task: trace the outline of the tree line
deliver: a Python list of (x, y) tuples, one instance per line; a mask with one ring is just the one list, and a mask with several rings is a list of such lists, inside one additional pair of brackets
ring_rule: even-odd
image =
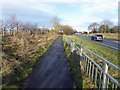
[(55, 31), (55, 32), (64, 34), (68, 35), (75, 34), (73, 33), (78, 32), (74, 29), (73, 28), (73, 27), (69, 25), (66, 25), (60, 24), (60, 19), (58, 17), (54, 17), (52, 21), (53, 27), (53, 28)]
[(119, 27), (120, 26), (115, 25), (117, 26), (114, 25), (112, 21), (108, 20), (103, 20), (100, 24), (96, 22), (91, 23), (88, 27), (88, 30), (94, 33), (116, 33), (120, 32)]
[(23, 32), (25, 32), (31, 34), (36, 33), (36, 32), (40, 34), (44, 34), (50, 31), (50, 29), (46, 28), (42, 27), (44, 28), (41, 27), (40, 29), (37, 24), (37, 23), (28, 22), (24, 22), (24, 23), (20, 21), (18, 21), (16, 16), (14, 15), (10, 16), (6, 21), (4, 20), (5, 21), (2, 20), (0, 24), (0, 34), (3, 36), (8, 36), (6, 35), (14, 36), (15, 37), (18, 33)]
[(0, 34), (3, 36), (9, 35), (13, 35), (14, 37), (18, 34), (16, 33), (22, 32), (26, 32), (32, 34), (36, 32), (41, 34), (45, 34), (47, 32), (52, 31), (56, 33), (60, 33), (58, 32), (62, 30), (64, 34), (71, 35), (69, 34), (74, 34), (75, 32), (75, 30), (71, 27), (73, 26), (65, 25), (60, 24), (60, 19), (57, 17), (53, 17), (52, 22), (51, 21), (53, 28), (54, 29), (49, 30), (51, 29), (46, 28), (42, 27), (44, 28), (38, 28), (38, 27), (37, 23), (33, 23), (27, 22), (25, 23), (18, 21), (15, 15), (11, 15), (13, 16), (10, 16), (8, 20), (4, 21), (1, 21), (0, 28)]

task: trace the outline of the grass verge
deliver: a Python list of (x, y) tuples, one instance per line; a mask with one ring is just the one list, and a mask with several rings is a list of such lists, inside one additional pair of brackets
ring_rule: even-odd
[[(85, 39), (80, 38), (74, 35), (72, 36), (68, 36), (71, 38), (81, 44), (85, 47), (97, 54), (109, 61), (114, 64), (120, 68), (118, 61), (119, 61), (119, 55), (120, 51), (114, 50), (104, 46), (98, 44)], [(89, 51), (82, 50), (91, 58), (99, 65), (103, 68), (104, 68), (104, 62), (88, 52)], [(120, 83), (120, 78), (119, 73), (120, 75), (119, 71), (118, 71), (111, 67), (109, 67), (109, 71), (108, 69), (109, 74), (119, 81)]]
[(119, 51), (115, 50), (109, 48), (96, 43), (92, 42), (91, 41), (80, 38), (74, 35), (73, 36), (69, 36), (69, 37), (78, 42), (90, 50), (91, 50), (102, 57), (106, 59), (112, 63), (118, 66), (119, 68), (118, 61), (118, 53), (120, 53)]
[(65, 49), (66, 55), (68, 59), (69, 66), (73, 76), (75, 82), (75, 86), (77, 89), (82, 88), (96, 88), (96, 86), (91, 82), (89, 77), (82, 71), (80, 66), (79, 63), (79, 59), (80, 59), (79, 55), (77, 55), (74, 51), (72, 54), (71, 49), (67, 43), (66, 44), (65, 38), (63, 35), (63, 40)]

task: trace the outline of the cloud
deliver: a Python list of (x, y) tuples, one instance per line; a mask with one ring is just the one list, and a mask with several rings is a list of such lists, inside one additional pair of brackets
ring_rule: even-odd
[(116, 24), (118, 24), (118, 18), (114, 18), (110, 20), (112, 21)]
[[(54, 6), (49, 4), (49, 3), (35, 2), (31, 0), (33, 2), (24, 1), (20, 0), (22, 1), (16, 0), (17, 1), (14, 0), (13, 1), (9, 2), (11, 1), (6, 2), (8, 1), (4, 1), (3, 3), (3, 7), (10, 6), (12, 6), (17, 7), (17, 6), (24, 7), (26, 9), (37, 10), (38, 12), (41, 11), (46, 13), (53, 14), (55, 7)], [(18, 9), (20, 8), (16, 8)], [(37, 0), (35, 0), (35, 1), (36, 1)]]
[[(42, 26), (43, 25), (44, 25), (51, 20), (53, 16), (57, 16), (60, 18), (62, 18), (62, 23), (65, 24), (69, 24), (73, 26), (74, 28), (81, 29), (87, 29), (87, 27), (90, 23), (94, 22), (98, 22), (98, 23), (102, 21), (103, 19), (107, 19), (111, 20), (117, 24), (118, 6), (118, 0), (91, 0), (93, 1), (87, 0), (51, 0), (4, 0), (2, 5), (3, 9), (3, 14), (4, 18), (6, 18), (10, 15), (12, 14), (16, 14), (17, 16), (21, 18), (23, 17), (25, 21), (30, 20), (35, 22), (41, 23)], [(45, 25), (47, 26), (49, 26), (50, 25)], [(43, 24), (42, 23), (42, 22), (45, 23)]]
[(35, 6), (32, 6), (32, 4), (30, 8), (36, 10), (48, 13), (49, 14), (54, 15), (55, 7), (54, 5), (50, 5), (49, 3), (39, 3), (35, 4)]

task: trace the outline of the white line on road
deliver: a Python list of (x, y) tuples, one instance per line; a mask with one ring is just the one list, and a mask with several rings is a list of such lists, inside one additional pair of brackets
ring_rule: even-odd
[(98, 42), (95, 41), (95, 42), (105, 46), (116, 50), (120, 50), (119, 49), (108, 45)]
[(120, 41), (114, 41), (112, 42), (120, 43)]
[[(93, 41), (94, 42), (102, 45), (108, 47), (112, 49), (119, 50), (120, 50), (119, 48), (114, 47), (104, 44), (99, 42)], [(78, 35), (77, 37), (79, 37)], [(87, 40), (89, 40), (88, 38)], [(89, 37), (89, 36), (88, 35), (88, 37)], [(84, 38), (83, 37), (83, 39), (84, 39)], [(119, 42), (118, 41), (118, 43), (119, 43)]]

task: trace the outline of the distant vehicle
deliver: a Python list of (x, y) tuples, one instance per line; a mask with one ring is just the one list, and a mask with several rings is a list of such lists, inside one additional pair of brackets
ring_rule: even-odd
[(103, 35), (101, 34), (95, 34), (91, 36), (91, 40), (99, 41), (103, 41)]
[(63, 35), (64, 31), (63, 33), (63, 30), (59, 30), (58, 33), (59, 35)]

